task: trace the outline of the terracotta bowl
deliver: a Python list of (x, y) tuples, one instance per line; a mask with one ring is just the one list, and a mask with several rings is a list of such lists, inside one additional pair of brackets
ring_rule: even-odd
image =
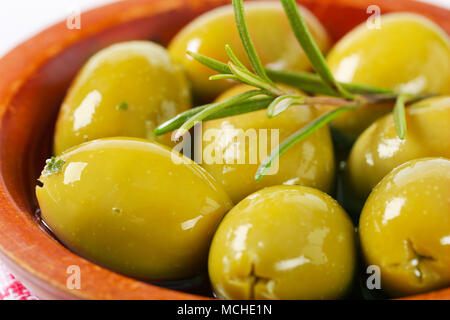
[[(228, 0), (130, 0), (114, 3), (82, 14), (82, 30), (69, 30), (64, 22), (57, 24), (23, 43), (0, 60), (0, 258), (39, 298), (56, 299), (201, 299), (201, 297), (155, 286), (120, 275), (98, 266), (72, 253), (41, 229), (34, 218), (37, 207), (34, 195), (34, 186), (40, 171), (51, 152), (50, 148), (56, 114), (68, 87), (77, 72), (89, 56), (108, 45), (125, 40), (148, 39), (166, 44), (177, 31), (196, 16), (213, 8), (231, 2)], [(383, 13), (406, 10), (419, 13), (429, 17), (450, 33), (450, 11), (410, 0), (301, 0), (302, 4), (309, 8), (324, 24), (335, 41), (353, 27), (367, 19), (366, 8), (372, 4), (379, 4)], [(66, 271), (69, 265), (78, 265), (82, 272), (82, 289), (69, 291), (66, 286), (68, 275)], [(450, 299), (450, 288), (412, 298), (431, 299)]]

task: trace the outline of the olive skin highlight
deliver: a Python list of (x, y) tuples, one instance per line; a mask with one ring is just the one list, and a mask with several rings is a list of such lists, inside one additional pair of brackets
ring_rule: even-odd
[(40, 178), (42, 185), (36, 188), (36, 194), (41, 210), (42, 218), (60, 241), (73, 251), (97, 263), (129, 276), (144, 280), (163, 281), (186, 279), (204, 271), (210, 242), (217, 226), (223, 216), (232, 206), (230, 199), (220, 186), (200, 167), (187, 158), (179, 155), (160, 145), (140, 139), (122, 138), (112, 138), (92, 141), (71, 149), (57, 158), (65, 162), (59, 171), (48, 175), (44, 173)]

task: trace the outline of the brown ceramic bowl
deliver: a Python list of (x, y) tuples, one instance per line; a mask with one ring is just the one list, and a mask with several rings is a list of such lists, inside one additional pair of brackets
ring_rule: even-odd
[[(82, 30), (68, 30), (65, 22), (55, 25), (20, 45), (0, 60), (0, 258), (39, 298), (74, 299), (201, 299), (202, 297), (158, 287), (120, 275), (98, 266), (74, 254), (61, 245), (39, 227), (34, 217), (37, 206), (34, 197), (34, 185), (45, 160), (50, 154), (51, 138), (56, 115), (61, 102), (72, 79), (89, 56), (106, 46), (123, 40), (148, 39), (166, 44), (181, 27), (200, 14), (213, 8), (230, 2), (230, 0), (125, 0), (90, 11), (82, 14)], [(334, 40), (338, 39), (352, 28), (367, 18), (366, 8), (373, 4), (379, 5), (383, 13), (406, 10), (419, 13), (429, 17), (450, 33), (450, 12), (444, 9), (408, 0), (304, 0), (299, 1), (311, 10), (327, 28)], [(70, 290), (66, 288), (67, 268), (70, 264), (80, 266), (82, 273), (82, 289)], [(450, 299), (450, 288), (417, 297), (423, 299)]]

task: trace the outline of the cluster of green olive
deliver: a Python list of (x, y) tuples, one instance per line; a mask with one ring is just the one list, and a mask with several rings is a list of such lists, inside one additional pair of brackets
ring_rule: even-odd
[[(433, 97), (409, 106), (406, 112), (408, 130), (405, 140), (397, 136), (390, 104), (369, 105), (341, 115), (333, 121), (332, 128), (354, 143), (343, 174), (349, 192), (366, 201), (356, 230), (350, 217), (331, 195), (336, 195), (336, 161), (330, 129), (325, 125), (281, 156), (278, 172), (256, 183), (254, 176), (260, 163), (242, 164), (236, 160), (252, 152), (250, 143), (236, 149), (227, 129), (278, 129), (281, 141), (319, 116), (329, 106), (293, 106), (275, 118), (267, 118), (265, 110), (204, 122), (203, 132), (213, 129), (224, 132), (208, 144), (202, 135), (203, 147), (213, 149), (227, 160), (219, 163), (198, 164), (187, 157), (173, 151), (170, 136), (156, 137), (153, 132), (157, 126), (191, 107), (192, 101), (219, 101), (250, 88), (226, 80), (208, 81), (213, 72), (185, 54), (188, 50), (226, 61), (224, 45), (229, 43), (242, 61), (248, 62), (238, 36), (232, 8), (226, 5), (196, 18), (174, 38), (167, 51), (159, 45), (146, 41), (120, 43), (104, 49), (89, 60), (74, 81), (61, 107), (54, 138), (54, 157), (46, 162), (36, 192), (43, 219), (58, 239), (73, 251), (99, 264), (126, 275), (148, 281), (170, 281), (188, 279), (207, 270), (216, 296), (228, 299), (331, 299), (345, 297), (357, 277), (359, 242), (367, 265), (380, 267), (382, 288), (391, 296), (409, 295), (450, 285), (450, 96)], [(450, 41), (448, 35), (427, 19), (414, 14), (390, 14), (382, 17), (382, 29), (368, 29), (362, 24), (332, 47), (326, 59), (338, 81), (371, 85), (406, 93), (450, 94)], [(308, 70), (310, 65), (290, 27), (281, 5), (271, 2), (253, 2), (245, 5), (249, 28), (264, 65), (274, 69)], [(330, 47), (329, 37), (320, 22), (305, 8), (300, 9), (320, 49), (325, 53)]]

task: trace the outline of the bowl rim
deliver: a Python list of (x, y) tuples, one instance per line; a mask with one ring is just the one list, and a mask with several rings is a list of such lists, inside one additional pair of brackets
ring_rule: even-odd
[[(31, 286), (44, 287), (47, 294), (72, 299), (197, 299), (207, 299), (206, 297), (180, 292), (156, 286), (123, 276), (101, 267), (74, 254), (39, 230), (30, 218), (26, 219), (29, 214), (15, 203), (6, 186), (2, 175), (0, 179), (0, 258), (24, 283)], [(83, 25), (81, 29), (68, 32), (65, 21), (57, 23), (23, 42), (3, 56), (0, 60), (0, 69), (2, 73), (0, 80), (0, 135), (3, 129), (4, 116), (9, 107), (9, 103), (33, 74), (48, 61), (57, 56), (78, 42), (115, 26), (172, 10), (180, 7), (193, 8), (205, 6), (218, 6), (230, 0), (123, 0), (82, 12)], [(61, 276), (55, 277), (55, 271), (50, 268), (42, 268), (43, 261), (48, 261), (49, 253), (34, 250), (35, 246), (43, 243), (53, 250), (57, 250), (86, 268), (91, 272), (89, 286), (80, 290), (70, 290)], [(319, 2), (359, 8), (375, 2), (398, 11), (407, 7), (407, 11), (426, 12), (437, 17), (448, 16), (450, 10), (411, 0), (398, 0), (394, 2), (386, 0), (301, 0), (305, 3)], [(414, 299), (450, 299), (450, 287), (439, 291), (408, 297)], [(99, 289), (94, 280), (114, 284), (118, 289), (112, 291), (107, 288)], [(18, 238), (20, 234), (25, 234), (21, 227), (31, 231), (26, 236), (26, 241)], [(26, 244), (25, 248), (19, 248), (18, 244)], [(25, 221), (26, 225), (17, 225)], [(450, 32), (450, 24), (446, 30)]]

